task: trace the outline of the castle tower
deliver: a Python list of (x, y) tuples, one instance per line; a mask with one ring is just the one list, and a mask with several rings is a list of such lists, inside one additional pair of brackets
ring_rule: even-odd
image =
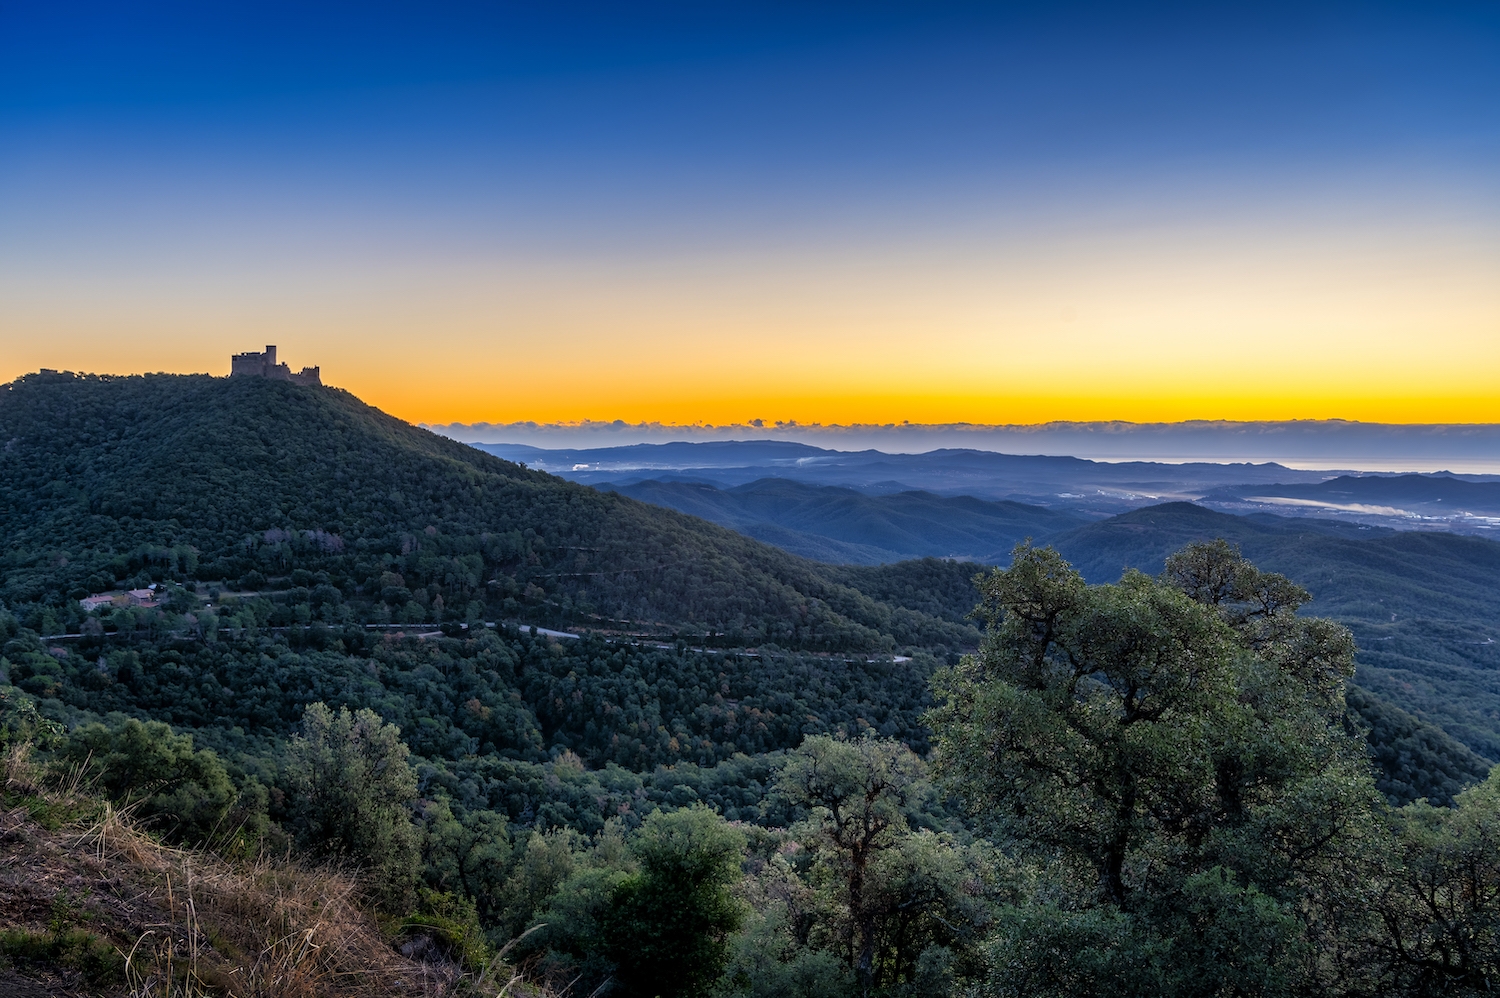
[(320, 371), (318, 366), (305, 367), (298, 373), (294, 374), (287, 364), (278, 362), (276, 345), (267, 345), (264, 353), (250, 352), (232, 355), (231, 360), (231, 376), (250, 376), (290, 382), (303, 385), (321, 385)]

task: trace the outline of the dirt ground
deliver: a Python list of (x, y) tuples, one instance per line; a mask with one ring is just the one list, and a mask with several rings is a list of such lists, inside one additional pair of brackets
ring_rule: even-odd
[(452, 995), (461, 984), (451, 965), (408, 960), (395, 951), (363, 904), (357, 883), (334, 871), (305, 869), (284, 861), (229, 862), (214, 855), (171, 849), (142, 833), (106, 805), (6, 793), (11, 805), (0, 810), (0, 935), (9, 966), (0, 965), (0, 994), (13, 998), (41, 995), (60, 996), (233, 995), (239, 998), (311, 998), (315, 996)]

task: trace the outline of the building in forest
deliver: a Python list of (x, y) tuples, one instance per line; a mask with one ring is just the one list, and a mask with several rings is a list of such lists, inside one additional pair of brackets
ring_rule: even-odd
[(267, 345), (264, 352), (249, 352), (232, 355), (231, 362), (231, 376), (253, 376), (289, 382), (302, 385), (321, 385), (320, 368), (316, 366), (302, 368), (300, 372), (294, 374), (286, 363), (277, 361), (275, 345)]

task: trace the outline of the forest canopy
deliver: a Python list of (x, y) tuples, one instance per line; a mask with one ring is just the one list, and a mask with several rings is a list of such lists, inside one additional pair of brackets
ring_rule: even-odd
[[(1295, 612), (1308, 594), (1282, 577), (1256, 570), (1224, 542), (1189, 546), (1157, 578), (1132, 573), (1114, 585), (1088, 585), (1053, 550), (1020, 547), (1011, 566), (979, 580), (986, 639), (978, 652), (936, 670), (918, 725), (936, 751), (925, 761), (909, 728), (892, 739), (867, 722), (789, 730), (773, 748), (628, 768), (612, 760), (585, 720), (577, 743), (551, 742), (525, 704), (587, 701), (526, 690), (522, 677), (611, 653), (607, 641), (587, 647), (517, 632), (381, 643), (369, 660), (378, 673), (405, 669), (457, 685), (448, 702), (377, 701), (405, 723), (393, 724), (375, 709), (325, 706), (347, 701), (335, 686), (297, 696), (256, 736), (194, 726), (224, 753), (119, 710), (68, 731), (49, 724), (22, 690), (5, 694), (7, 740), (29, 739), (59, 760), (86, 760), (115, 799), (145, 801), (142, 811), (168, 839), (244, 853), (247, 834), (360, 866), (388, 910), (459, 912), (477, 959), (510, 941), (538, 982), (587, 981), (621, 995), (892, 995), (923, 994), (1110, 995), (1481, 994), (1495, 977), (1500, 904), (1500, 774), (1457, 795), (1454, 807), (1386, 804), (1343, 688), (1352, 668), (1352, 641), (1342, 627)], [(131, 714), (169, 713), (178, 697), (139, 702), (108, 672), (62, 676), (57, 685), (117, 689)], [(36, 637), (10, 622), (6, 651), (30, 662)], [(461, 704), (463, 676), (495, 686)], [(608, 718), (615, 703), (606, 686), (593, 718)], [(445, 735), (431, 722), (454, 714), (461, 723)], [(710, 653), (677, 651), (679, 666)]]

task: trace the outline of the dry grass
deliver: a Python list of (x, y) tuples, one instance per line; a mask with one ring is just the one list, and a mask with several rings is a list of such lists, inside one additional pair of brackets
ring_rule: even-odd
[(89, 953), (107, 955), (111, 966), (34, 962), (0, 973), (0, 993), (26, 994), (35, 981), (53, 995), (97, 995), (124, 998), (195, 998), (201, 994), (253, 998), (359, 998), (379, 996), (540, 996), (499, 959), (477, 979), (450, 963), (410, 960), (396, 951), (368, 908), (358, 879), (343, 870), (308, 867), (284, 858), (231, 863), (215, 854), (169, 848), (142, 831), (130, 817), (89, 794), (76, 780), (45, 787), (24, 746), (13, 747), (3, 759), (5, 806), (0, 808), (0, 928), (46, 952), (61, 951), (59, 940), (98, 939)]

